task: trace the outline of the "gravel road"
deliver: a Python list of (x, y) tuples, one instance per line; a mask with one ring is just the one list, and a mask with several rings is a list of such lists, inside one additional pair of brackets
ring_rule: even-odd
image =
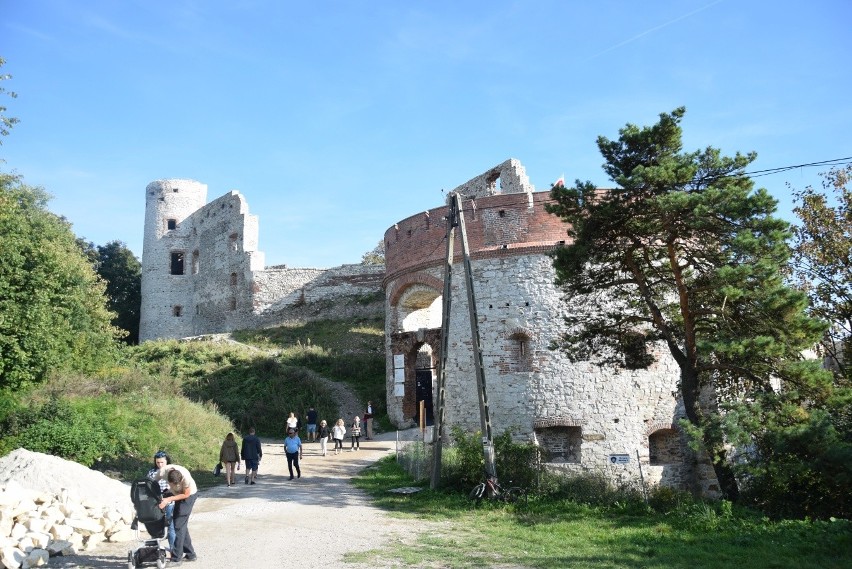
[[(372, 549), (395, 540), (408, 540), (413, 532), (411, 525), (389, 517), (385, 512), (372, 506), (365, 494), (350, 484), (350, 477), (395, 450), (396, 432), (377, 435), (372, 441), (361, 440), (361, 451), (349, 452), (347, 442), (344, 452), (336, 456), (331, 452), (325, 457), (321, 456), (319, 443), (304, 443), (304, 457), (301, 463), (302, 477), (290, 481), (282, 443), (263, 439), (263, 456), (256, 485), (244, 485), (241, 475), (235, 487), (220, 486), (201, 491), (188, 527), (199, 558), (196, 562), (181, 564), (190, 569), (212, 569), (229, 565), (248, 568), (272, 568), (289, 567), (330, 569), (343, 566), (354, 569), (360, 569), (376, 565), (343, 564), (344, 553)], [(51, 559), (49, 567), (105, 568), (125, 569), (130, 544), (103, 544), (92, 552), (84, 552), (72, 557)]]

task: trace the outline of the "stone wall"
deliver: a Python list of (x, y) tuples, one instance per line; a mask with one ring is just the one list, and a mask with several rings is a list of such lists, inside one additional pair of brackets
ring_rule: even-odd
[[(507, 186), (494, 181), (494, 173), (511, 171), (513, 178), (508, 185), (514, 191), (525, 174), (517, 161), (509, 161), (458, 187), (477, 198), (463, 202), (491, 424), (494, 435), (508, 430), (518, 440), (537, 440), (545, 452), (550, 467), (570, 471), (605, 472), (614, 482), (638, 476), (637, 451), (647, 480), (686, 489), (695, 489), (695, 457), (690, 453), (675, 423), (684, 415), (682, 403), (675, 395), (680, 370), (663, 345), (656, 347), (657, 362), (645, 370), (622, 370), (586, 362), (572, 363), (564, 352), (550, 348), (564, 330), (564, 316), (570, 311), (583, 311), (582, 299), (568, 305), (554, 284), (555, 272), (548, 252), (566, 241), (566, 231), (560, 219), (543, 211), (550, 192), (499, 194), (493, 188)], [(445, 206), (405, 219), (386, 230), (386, 314), (387, 382), (389, 416), (398, 424), (408, 424), (417, 408), (417, 383), (437, 368), (441, 351), (440, 317), (442, 304), (446, 225), (434, 222), (448, 214)], [(457, 425), (472, 433), (481, 427), (460, 237), (456, 239), (452, 278), (445, 397), (445, 426)], [(654, 436), (655, 454), (665, 449), (665, 463), (651, 459), (651, 435), (663, 429), (675, 434)], [(627, 464), (612, 464), (610, 457), (616, 454), (630, 456)], [(424, 353), (431, 358), (431, 366), (422, 364)]]
[(206, 204), (207, 186), (194, 181), (169, 179), (152, 182), (146, 189), (146, 216), (142, 268), (142, 302), (140, 324), (140, 341), (161, 338), (179, 338), (232, 331), (236, 329), (271, 326), (293, 320), (381, 315), (380, 300), (384, 266), (345, 265), (331, 269), (264, 267), (264, 254), (258, 250), (258, 218), (250, 214), (245, 197), (235, 190)]

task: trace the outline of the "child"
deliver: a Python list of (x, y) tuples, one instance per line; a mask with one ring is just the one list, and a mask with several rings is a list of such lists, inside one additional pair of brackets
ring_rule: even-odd
[(342, 450), (342, 442), (344, 438), (346, 431), (343, 419), (339, 418), (332, 430), (332, 435), (335, 445), (335, 454), (339, 454)]
[(330, 431), (327, 424), (326, 420), (321, 420), (318, 433), (320, 444), (321, 442), (321, 448), (322, 456), (326, 456), (327, 448), (327, 443), (330, 436)]
[(350, 449), (350, 452), (359, 450), (360, 446), (359, 442), (360, 440), (361, 430), (360, 417), (357, 415), (355, 415), (351, 428), (351, 439), (352, 445)]

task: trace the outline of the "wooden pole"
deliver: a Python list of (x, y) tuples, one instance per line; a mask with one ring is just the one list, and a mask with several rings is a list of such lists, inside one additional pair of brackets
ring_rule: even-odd
[(444, 286), (442, 302), (442, 328), (440, 361), (438, 372), (437, 401), (437, 411), (435, 419), (433, 462), (430, 484), (431, 489), (437, 489), (440, 484), (445, 402), (446, 367), (448, 358), (449, 332), (451, 301), (452, 268), (456, 221), (456, 203), (451, 194), (448, 198), (447, 230), (446, 235), (447, 245), (444, 272)]
[(469, 251), (462, 206), (458, 194), (452, 193), (453, 198), (456, 202), (461, 236), (464, 271), (466, 286), (474, 364), (480, 411), (483, 451), (486, 476), (496, 481), (496, 464), (490, 418), (490, 414), (479, 333), (478, 320)]

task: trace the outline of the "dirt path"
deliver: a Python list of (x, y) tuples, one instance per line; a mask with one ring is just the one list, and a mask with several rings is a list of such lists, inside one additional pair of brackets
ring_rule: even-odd
[[(182, 564), (192, 569), (211, 569), (231, 565), (250, 568), (272, 568), (289, 567), (330, 569), (343, 566), (354, 569), (372, 567), (376, 565), (344, 564), (342, 558), (347, 552), (373, 549), (394, 540), (410, 538), (414, 528), (390, 517), (383, 511), (371, 506), (366, 495), (348, 482), (354, 474), (395, 450), (396, 433), (387, 433), (371, 441), (361, 440), (361, 451), (349, 452), (348, 445), (340, 455), (321, 456), (319, 443), (305, 443), (301, 478), (290, 481), (282, 444), (267, 440), (263, 441), (263, 455), (257, 485), (244, 485), (241, 477), (235, 487), (220, 486), (202, 491), (190, 519), (189, 530), (199, 557), (198, 562)], [(123, 569), (127, 567), (127, 552), (131, 544), (104, 544), (95, 551), (51, 560), (50, 567), (104, 568)]]

